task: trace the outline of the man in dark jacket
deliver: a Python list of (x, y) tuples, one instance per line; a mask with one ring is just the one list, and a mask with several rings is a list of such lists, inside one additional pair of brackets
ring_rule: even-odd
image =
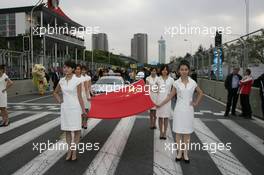
[(259, 87), (260, 98), (261, 100), (261, 104), (263, 116), (264, 118), (264, 72), (262, 75), (258, 77), (255, 81)]
[(239, 95), (238, 96), (239, 82), (242, 78), (241, 74), (240, 76), (239, 74), (240, 68), (234, 68), (232, 73), (228, 75), (226, 79), (224, 84), (228, 94), (227, 97), (226, 111), (224, 115), (226, 117), (228, 116), (232, 105), (232, 109), (231, 114), (235, 116), (236, 116), (236, 107)]

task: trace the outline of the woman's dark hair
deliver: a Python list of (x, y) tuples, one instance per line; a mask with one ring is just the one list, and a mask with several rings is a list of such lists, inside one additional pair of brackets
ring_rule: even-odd
[(88, 71), (87, 66), (83, 65), (82, 65), (81, 69), (87, 71)]
[(0, 65), (0, 70), (1, 70), (5, 71), (5, 67), (7, 66), (4, 65)]
[(178, 67), (178, 71), (179, 70), (181, 66), (187, 66), (187, 67), (190, 71), (190, 65), (188, 61), (186, 60), (182, 60), (179, 65)]
[(76, 67), (77, 68), (78, 66), (81, 70), (82, 69), (82, 65), (81, 64), (77, 64)]
[(76, 69), (76, 65), (73, 61), (69, 60), (67, 61), (65, 61), (64, 65), (73, 69)]
[(251, 70), (250, 69), (246, 69), (246, 72), (249, 74), (247, 75), (251, 75)]
[(157, 73), (157, 68), (155, 67), (151, 67), (150, 70), (151, 73), (153, 70), (156, 70)]
[(160, 71), (160, 75), (162, 75), (162, 71), (165, 69), (166, 69), (168, 73), (166, 74), (169, 75), (170, 71), (168, 65), (165, 64), (161, 66)]

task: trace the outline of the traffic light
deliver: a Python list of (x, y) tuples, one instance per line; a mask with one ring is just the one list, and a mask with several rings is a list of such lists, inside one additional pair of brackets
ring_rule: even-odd
[(30, 51), (30, 37), (28, 36), (23, 36), (23, 51), (26, 52)]
[(218, 47), (222, 45), (222, 32), (220, 31), (216, 31), (215, 42), (215, 47)]

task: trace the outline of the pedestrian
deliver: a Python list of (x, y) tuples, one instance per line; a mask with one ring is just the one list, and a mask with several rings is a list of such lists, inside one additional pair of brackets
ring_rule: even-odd
[(251, 119), (252, 111), (250, 103), (249, 96), (251, 91), (251, 87), (252, 87), (254, 80), (253, 82), (253, 77), (251, 75), (251, 70), (246, 68), (245, 75), (241, 81), (240, 79), (240, 88), (239, 92), (240, 96), (240, 101), (242, 112), (240, 115), (240, 117), (243, 117)]
[(238, 96), (239, 82), (242, 78), (241, 75), (239, 75), (240, 68), (236, 67), (234, 69), (233, 67), (233, 72), (227, 76), (227, 77), (224, 84), (227, 91), (227, 99), (226, 110), (224, 116), (227, 117), (228, 117), (230, 110), (232, 104), (232, 109), (231, 114), (234, 116), (236, 116), (236, 107), (239, 95)]
[(2, 118), (2, 124), (1, 122), (0, 127), (5, 127), (9, 125), (10, 123), (9, 119), (8, 119), (7, 102), (7, 89), (9, 89), (13, 84), (13, 83), (6, 74), (5, 71), (5, 65), (0, 65), (0, 107)]
[[(158, 87), (158, 94), (157, 101), (158, 105), (160, 103), (170, 94), (174, 81), (169, 75), (170, 73), (168, 65), (162, 65), (161, 69), (160, 70), (161, 74), (158, 79), (157, 81)], [(166, 140), (166, 134), (168, 123), (168, 119), (170, 118), (171, 114), (171, 109), (172, 111), (171, 105), (171, 101), (170, 99), (167, 103), (160, 107), (156, 109), (156, 116), (159, 118), (158, 123), (159, 121), (160, 135), (160, 139)]]
[(58, 71), (57, 68), (54, 68), (53, 71), (51, 79), (52, 79), (53, 85), (53, 90), (55, 90), (60, 80), (60, 76)]
[[(202, 98), (203, 94), (202, 90), (198, 87), (196, 82), (191, 78), (189, 76), (190, 71), (190, 67), (189, 62), (185, 61), (181, 61), (179, 65), (178, 70), (180, 74), (180, 78), (173, 83), (173, 87), (171, 93), (159, 104), (157, 109), (161, 108), (162, 106), (168, 102), (177, 94), (177, 101), (176, 105), (174, 109), (173, 118), (173, 130), (176, 134), (177, 155), (175, 161), (179, 161), (183, 158), (186, 164), (191, 162), (188, 156), (188, 151), (190, 140), (190, 135), (194, 130), (193, 124), (194, 116), (194, 107), (198, 106)], [(197, 97), (195, 101), (193, 99), (194, 92), (197, 92)]]
[[(82, 72), (82, 76), (84, 80), (84, 82), (82, 84), (82, 97), (84, 101), (84, 104), (85, 108), (87, 114), (88, 113), (91, 107), (91, 96), (93, 96), (93, 93), (91, 89), (91, 77), (88, 75), (87, 74), (88, 70), (86, 66), (83, 65), (81, 70)], [(87, 129), (87, 118), (88, 120), (87, 116), (84, 116), (83, 114), (82, 119), (82, 128)]]
[(258, 77), (255, 81), (256, 83), (259, 87), (259, 93), (261, 101), (261, 105), (263, 117), (264, 117), (264, 73)]
[[(57, 102), (61, 104), (61, 130), (66, 132), (66, 140), (68, 147), (68, 151), (66, 156), (66, 160), (77, 160), (77, 148), (79, 143), (81, 130), (81, 118), (82, 114), (86, 116), (86, 113), (82, 97), (82, 79), (75, 76), (74, 71), (76, 67), (75, 63), (71, 61), (66, 61), (64, 64), (64, 71), (65, 77), (60, 80), (54, 92), (54, 96)], [(60, 96), (60, 92), (62, 92), (62, 97)], [(73, 131), (73, 136), (72, 134)]]
[[(158, 79), (157, 72), (156, 68), (153, 68), (153, 66), (150, 70), (151, 74), (146, 79), (146, 85), (150, 86), (149, 87), (149, 90), (150, 96), (153, 102), (156, 104), (157, 100), (157, 94), (158, 92), (157, 87), (157, 83)], [(156, 107), (154, 107), (150, 109), (150, 129), (156, 129)]]

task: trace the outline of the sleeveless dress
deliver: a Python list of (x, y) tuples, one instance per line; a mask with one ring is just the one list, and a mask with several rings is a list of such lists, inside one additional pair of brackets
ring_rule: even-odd
[(10, 78), (4, 73), (0, 78), (0, 107), (7, 107), (7, 94), (6, 90), (3, 94), (2, 90), (6, 88), (7, 80)]
[[(158, 82), (159, 90), (157, 100), (157, 104), (159, 104), (163, 101), (164, 101), (166, 97), (170, 94), (174, 81), (174, 79), (169, 76), (168, 77), (165, 81), (161, 76), (158, 78)], [(162, 106), (158, 108), (157, 108), (156, 112), (156, 116), (160, 118), (171, 118), (171, 100)]]
[[(146, 79), (146, 81), (150, 82), (149, 83), (150, 89), (150, 97), (154, 104), (157, 104), (157, 97), (158, 93), (151, 90), (153, 89), (151, 88), (156, 89), (154, 86), (157, 86), (158, 76), (154, 76), (156, 77), (154, 78), (150, 76), (149, 75)], [(156, 110), (156, 107), (152, 107), (154, 108), (151, 108), (151, 110)]]
[(197, 84), (194, 80), (189, 77), (188, 78), (188, 82), (186, 86), (182, 83), (181, 78), (175, 81), (174, 85), (172, 85), (176, 88), (177, 96), (177, 100), (175, 108), (173, 114), (173, 130), (175, 133), (184, 134), (190, 134), (194, 131), (193, 127), (194, 117), (194, 109), (192, 105), (190, 104), (193, 100), (193, 95), (195, 90), (197, 86)]
[(67, 81), (64, 76), (59, 82), (62, 92), (63, 97), (63, 101), (61, 105), (61, 130), (66, 131), (74, 131), (81, 130), (81, 118), (82, 110), (78, 99), (77, 90), (77, 86), (83, 81), (82, 78), (78, 78), (74, 74), (71, 79)]

